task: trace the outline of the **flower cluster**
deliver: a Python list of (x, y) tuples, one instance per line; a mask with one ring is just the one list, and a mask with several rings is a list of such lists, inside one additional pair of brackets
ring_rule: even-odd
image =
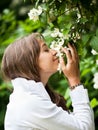
[(97, 71), (94, 75), (94, 80), (93, 78), (94, 84), (94, 88), (97, 89), (98, 89), (98, 73)]
[[(98, 73), (97, 71), (94, 75), (93, 81), (94, 83), (94, 88), (97, 89), (98, 89)], [(91, 52), (93, 55), (98, 55), (98, 51), (97, 53), (93, 48)], [(96, 64), (98, 65), (98, 60), (96, 60)]]
[(96, 60), (96, 64), (98, 65), (98, 60)]
[(97, 53), (93, 48), (91, 52), (93, 55), (98, 55), (98, 51)]
[[(58, 28), (55, 28), (52, 34), (50, 35), (54, 38), (56, 39), (52, 41), (50, 47), (52, 49), (57, 51), (57, 57), (59, 57), (59, 62), (57, 70), (61, 73), (62, 70), (61, 69), (60, 59), (63, 55), (62, 51), (61, 53), (62, 47), (64, 44), (65, 39), (69, 40), (67, 39), (69, 38), (66, 34), (66, 36), (61, 32), (60, 31)], [(65, 47), (66, 47), (66, 46), (65, 45)]]
[(30, 13), (29, 11), (28, 15), (30, 19), (30, 20), (37, 21), (39, 18), (39, 16), (42, 12), (42, 7), (40, 6), (38, 6), (38, 9), (32, 8), (34, 9), (30, 10)]

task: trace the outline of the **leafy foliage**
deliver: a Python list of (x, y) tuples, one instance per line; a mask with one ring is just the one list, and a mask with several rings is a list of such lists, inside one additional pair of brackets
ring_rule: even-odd
[[(78, 51), (80, 58), (81, 81), (88, 90), (90, 98), (92, 108), (94, 109), (96, 128), (96, 130), (98, 129), (97, 120), (98, 122), (98, 88), (96, 91), (93, 87), (94, 84), (93, 79), (94, 75), (98, 70), (98, 64), (96, 64), (96, 60), (98, 60), (98, 55), (92, 55), (91, 50), (93, 49), (98, 52), (98, 44), (97, 46), (98, 40), (98, 1), (96, 0), (44, 0), (32, 0), (31, 3), (32, 4), (32, 8), (36, 8), (40, 5), (43, 9), (43, 13), (39, 16), (39, 20), (34, 22), (33, 20), (28, 20), (30, 19), (26, 16), (25, 20), (20, 20), (16, 18), (15, 12), (8, 9), (3, 10), (3, 11), (0, 15), (0, 37), (1, 35), (0, 42), (0, 65), (3, 53), (6, 47), (7, 46), (18, 38), (28, 34), (32, 32), (37, 32), (35, 31), (42, 33), (45, 37), (46, 43), (49, 45), (53, 39), (52, 40), (51, 34), (51, 30), (52, 32), (54, 28), (59, 28), (61, 31), (63, 28), (63, 34), (65, 35), (69, 34), (70, 36), (69, 41), (73, 41)], [(10, 84), (5, 82), (1, 76), (0, 77), (0, 130), (4, 130), (3, 125), (5, 112), (8, 101), (9, 96), (12, 91), (12, 88)], [(54, 89), (61, 94), (67, 99), (67, 105), (70, 109), (71, 105), (71, 102), (69, 96), (69, 92), (67, 80), (66, 81), (62, 74), (56, 73), (50, 78), (49, 83), (53, 88)], [(22, 2), (25, 2), (29, 0), (26, 0)]]

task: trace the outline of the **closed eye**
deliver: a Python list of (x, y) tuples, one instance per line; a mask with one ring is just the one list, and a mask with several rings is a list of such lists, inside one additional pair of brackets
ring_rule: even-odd
[(45, 52), (49, 52), (49, 49), (44, 49)]
[(45, 52), (49, 52), (49, 48), (46, 46), (45, 45), (43, 49)]
[(44, 52), (49, 52), (50, 48), (49, 50), (48, 46), (44, 43), (42, 46)]

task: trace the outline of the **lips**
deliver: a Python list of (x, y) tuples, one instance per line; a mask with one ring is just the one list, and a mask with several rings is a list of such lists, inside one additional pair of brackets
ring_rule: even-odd
[(52, 60), (54, 61), (58, 60), (59, 62), (58, 57), (56, 57)]

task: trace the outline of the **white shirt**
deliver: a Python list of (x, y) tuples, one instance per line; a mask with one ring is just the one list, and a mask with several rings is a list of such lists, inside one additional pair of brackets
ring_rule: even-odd
[(5, 119), (5, 130), (94, 130), (94, 120), (93, 113), (91, 109), (89, 104), (89, 100), (87, 91), (82, 85), (76, 88), (70, 92), (71, 100), (72, 100), (73, 112), (71, 113), (67, 113), (69, 112), (65, 111), (60, 107), (56, 106), (56, 104), (52, 103), (52, 102), (49, 96), (42, 83), (40, 82), (36, 82), (32, 80), (27, 80), (23, 78), (17, 78), (13, 80), (12, 81), (12, 82), (14, 89), (13, 93), (10, 96), (10, 100), (8, 105), (7, 108)]

